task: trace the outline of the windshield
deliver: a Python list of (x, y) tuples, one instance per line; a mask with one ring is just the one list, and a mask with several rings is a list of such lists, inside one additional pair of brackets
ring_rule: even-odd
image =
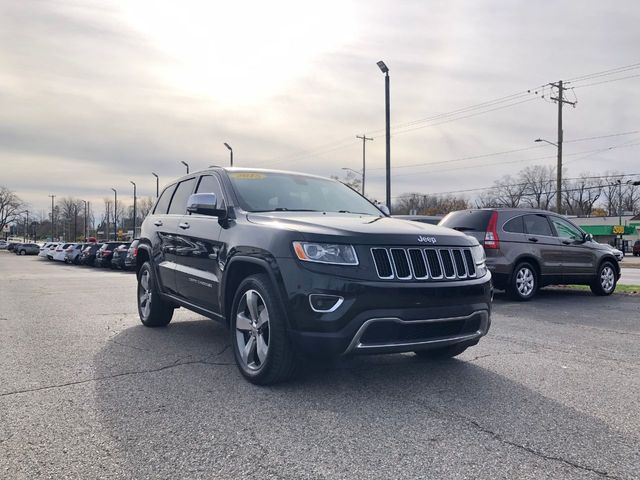
[(383, 215), (374, 205), (347, 186), (337, 181), (295, 174), (276, 172), (243, 171), (229, 173), (229, 177), (242, 208), (247, 211), (252, 212), (283, 211), (307, 211), (351, 213), (381, 216)]

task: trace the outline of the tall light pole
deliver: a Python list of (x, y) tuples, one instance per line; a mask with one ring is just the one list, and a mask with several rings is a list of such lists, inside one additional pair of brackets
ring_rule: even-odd
[(158, 198), (159, 194), (159, 178), (158, 174), (157, 174), (153, 172), (152, 171), (152, 175), (156, 178), (156, 198)]
[[(562, 191), (561, 192), (562, 186), (561, 184), (562, 180), (562, 176), (561, 171), (559, 175), (557, 172), (556, 198), (556, 210), (559, 215), (561, 212), (562, 201), (561, 197)], [(558, 161), (557, 168), (562, 168), (562, 156), (560, 144), (549, 141), (541, 138), (537, 138), (534, 142), (544, 142), (551, 145), (556, 147), (558, 150)]]
[(364, 197), (364, 169), (362, 172), (346, 167), (342, 167), (342, 170), (348, 171), (352, 172), (357, 175), (361, 175), (362, 179), (361, 181), (362, 183), (361, 188), (361, 192)]
[(87, 228), (88, 224), (87, 222), (88, 210), (88, 202), (85, 200), (81, 200), (84, 204), (84, 223), (83, 227), (84, 233), (84, 238), (85, 242), (87, 241), (88, 237), (88, 232)]
[(226, 142), (223, 143), (230, 152), (230, 166), (233, 167), (233, 150), (231, 146)]
[(113, 188), (112, 189), (114, 192), (114, 210), (113, 214), (114, 220), (114, 241), (117, 241), (117, 190)]
[(183, 161), (180, 162), (184, 165), (185, 165), (186, 169), (186, 173), (189, 174), (189, 164), (187, 162)]
[(363, 134), (362, 136), (356, 135), (356, 138), (361, 139), (362, 139), (363, 143), (362, 158), (362, 194), (364, 197), (365, 193), (365, 183), (366, 161), (366, 141), (372, 141), (375, 139), (367, 137)]
[(389, 70), (385, 63), (382, 60), (376, 63), (380, 69), (385, 75), (385, 126), (386, 148), (386, 202), (387, 206), (391, 211), (391, 170), (390, 147), (390, 99)]
[(51, 199), (51, 240), (53, 243), (54, 239), (54, 203), (55, 195), (47, 195), (52, 198)]
[(137, 196), (136, 187), (136, 183), (132, 181), (129, 182), (133, 185), (134, 190), (133, 191), (134, 195), (133, 212), (133, 235), (132, 240), (137, 237), (136, 236), (136, 219), (137, 221), (136, 212), (136, 206)]

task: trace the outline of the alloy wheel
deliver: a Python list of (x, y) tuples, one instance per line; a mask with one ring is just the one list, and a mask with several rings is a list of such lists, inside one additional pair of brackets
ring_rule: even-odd
[(516, 279), (516, 287), (519, 294), (523, 297), (527, 297), (531, 295), (534, 289), (535, 285), (535, 278), (533, 272), (527, 267), (523, 267), (517, 272)]
[(151, 308), (152, 292), (150, 288), (150, 274), (149, 270), (144, 270), (141, 274), (139, 283), (140, 287), (138, 296), (140, 308), (142, 314), (145, 319), (149, 317), (150, 312)]
[(259, 370), (264, 364), (267, 358), (269, 347), (269, 313), (265, 302), (262, 296), (255, 290), (251, 289), (246, 291), (243, 295), (238, 305), (235, 324), (236, 330), (236, 339), (238, 350), (244, 367), (254, 371)]
[(610, 292), (613, 288), (615, 283), (615, 275), (613, 269), (608, 264), (601, 270), (600, 277), (600, 283), (602, 287), (606, 292)]

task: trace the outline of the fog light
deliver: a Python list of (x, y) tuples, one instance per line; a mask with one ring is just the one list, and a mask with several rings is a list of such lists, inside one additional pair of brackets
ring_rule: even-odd
[(343, 297), (333, 295), (317, 294), (310, 294), (309, 297), (309, 302), (312, 310), (316, 312), (323, 313), (329, 313), (333, 312), (338, 309), (343, 302), (344, 301)]

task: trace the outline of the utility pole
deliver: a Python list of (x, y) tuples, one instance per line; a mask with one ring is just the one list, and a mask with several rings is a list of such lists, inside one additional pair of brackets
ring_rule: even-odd
[(117, 241), (117, 190), (113, 188), (112, 189), (114, 192), (114, 209), (113, 213), (114, 221), (114, 241)]
[(51, 240), (53, 243), (54, 239), (54, 203), (55, 195), (49, 195), (50, 198), (51, 196)]
[(133, 231), (132, 240), (136, 238), (136, 223), (137, 219), (136, 214), (137, 216), (136, 208), (137, 194), (137, 190), (136, 183), (132, 181), (129, 182), (133, 185), (134, 200), (133, 207)]
[(364, 134), (361, 136), (356, 135), (356, 138), (361, 139), (362, 139), (363, 143), (362, 156), (362, 195), (365, 196), (365, 172), (366, 166), (365, 168), (366, 162), (366, 141), (373, 141), (373, 138), (366, 137)]
[(558, 96), (550, 98), (558, 103), (558, 118), (557, 127), (558, 131), (557, 136), (557, 177), (556, 200), (556, 212), (560, 215), (562, 204), (562, 147), (563, 139), (562, 108), (564, 103), (571, 104), (574, 108), (577, 102), (572, 102), (565, 100), (563, 96), (564, 90), (563, 81), (561, 80), (556, 83), (550, 83), (551, 86), (558, 89)]

